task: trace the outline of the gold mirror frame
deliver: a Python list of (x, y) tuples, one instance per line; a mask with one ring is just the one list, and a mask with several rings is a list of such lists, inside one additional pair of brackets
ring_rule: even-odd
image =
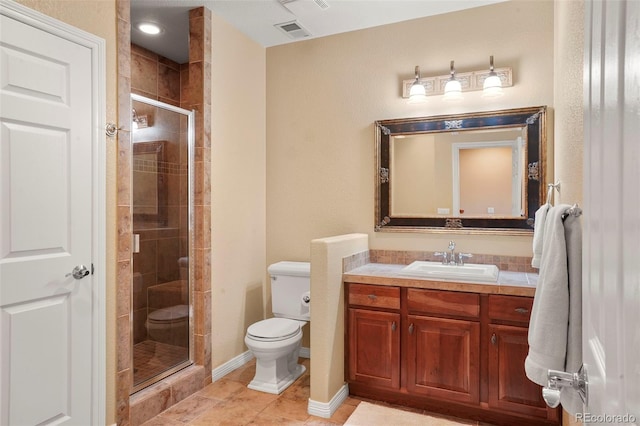
[[(426, 117), (380, 120), (375, 122), (375, 145), (376, 153), (375, 176), (375, 232), (438, 232), (470, 234), (494, 234), (498, 232), (504, 235), (531, 235), (533, 231), (534, 215), (544, 199), (546, 175), (546, 147), (547, 143), (546, 106), (533, 107)], [(480, 218), (452, 217), (412, 217), (392, 216), (390, 209), (391, 186), (390, 181), (390, 141), (392, 136), (450, 132), (461, 132), (473, 130), (509, 128), (522, 127), (526, 136), (526, 162), (527, 168), (524, 172), (525, 182), (525, 196), (524, 215), (520, 217)]]

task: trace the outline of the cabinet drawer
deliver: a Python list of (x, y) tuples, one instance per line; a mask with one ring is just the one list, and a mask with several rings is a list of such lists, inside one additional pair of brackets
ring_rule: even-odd
[(348, 292), (348, 303), (351, 305), (356, 305), (392, 309), (400, 309), (400, 291), (399, 287), (384, 286), (357, 284), (350, 284)]
[(533, 299), (528, 297), (493, 295), (489, 295), (489, 318), (495, 320), (514, 321), (524, 323), (528, 323), (530, 318), (533, 303)]
[(411, 288), (407, 290), (407, 305), (410, 313), (414, 313), (435, 314), (459, 316), (471, 318), (479, 318), (480, 311), (478, 294), (457, 292), (419, 289)]

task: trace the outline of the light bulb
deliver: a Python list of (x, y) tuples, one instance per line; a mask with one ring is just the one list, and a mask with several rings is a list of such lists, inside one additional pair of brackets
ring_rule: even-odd
[(482, 96), (486, 98), (491, 98), (498, 97), (503, 95), (502, 87), (502, 83), (500, 79), (494, 70), (494, 65), (493, 56), (490, 56), (490, 62), (489, 75), (484, 81), (483, 88), (483, 92)]
[(443, 100), (448, 101), (463, 100), (462, 91), (462, 87), (460, 81), (455, 79), (455, 74), (454, 61), (452, 60), (450, 64), (450, 78), (447, 82), (444, 89), (444, 93)]
[(463, 100), (462, 91), (462, 87), (460, 81), (453, 78), (446, 82), (446, 84), (444, 89), (444, 93), (443, 100), (450, 101), (459, 100)]
[(156, 24), (149, 22), (143, 22), (138, 25), (138, 29), (146, 34), (152, 35), (156, 35), (160, 33), (162, 31), (160, 27)]
[(498, 97), (503, 95), (502, 84), (500, 78), (493, 71), (484, 81), (483, 88), (483, 92), (482, 96), (489, 98)]
[(426, 90), (424, 86), (420, 82), (419, 68), (417, 65), (415, 68), (415, 80), (410, 89), (409, 95), (409, 99), (408, 103), (411, 104), (423, 103), (427, 101), (426, 96)]

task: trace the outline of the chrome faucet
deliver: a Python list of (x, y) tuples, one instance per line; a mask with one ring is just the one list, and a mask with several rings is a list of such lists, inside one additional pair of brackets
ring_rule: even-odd
[(434, 256), (438, 257), (442, 257), (442, 264), (447, 265), (453, 265), (464, 266), (464, 260), (472, 257), (472, 254), (466, 253), (455, 253), (455, 247), (456, 245), (454, 241), (450, 241), (448, 247), (449, 252), (435, 252)]
[(454, 241), (450, 241), (448, 246), (449, 254), (449, 264), (456, 264), (455, 251), (455, 247), (456, 245)]

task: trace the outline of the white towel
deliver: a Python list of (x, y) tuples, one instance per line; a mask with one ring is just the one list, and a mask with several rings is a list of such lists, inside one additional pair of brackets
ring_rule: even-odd
[(548, 211), (551, 206), (549, 203), (546, 203), (537, 210), (535, 214), (534, 228), (533, 245), (533, 255), (531, 263), (532, 267), (539, 268), (543, 249), (543, 238), (546, 219)]
[[(569, 215), (563, 223), (562, 216), (570, 206), (566, 205), (559, 205), (550, 208), (546, 218), (540, 272), (533, 305), (528, 337), (529, 352), (525, 362), (526, 375), (532, 381), (543, 386), (547, 386), (547, 373), (549, 369), (571, 372), (577, 372), (582, 362), (582, 334), (581, 311), (582, 287), (581, 266), (581, 218)], [(564, 389), (561, 394), (561, 402), (565, 410), (574, 415), (583, 410), (581, 400), (575, 391)]]

